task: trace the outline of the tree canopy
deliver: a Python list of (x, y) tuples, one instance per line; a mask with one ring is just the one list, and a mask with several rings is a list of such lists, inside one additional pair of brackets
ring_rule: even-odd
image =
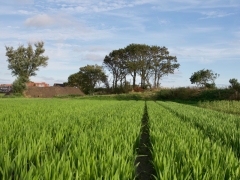
[(230, 88), (231, 88), (237, 91), (240, 91), (240, 84), (237, 79), (233, 78), (229, 80), (230, 85), (231, 83)]
[(36, 71), (38, 71), (40, 66), (45, 67), (48, 65), (47, 60), (50, 59), (46, 56), (42, 56), (45, 51), (46, 50), (42, 47), (44, 46), (44, 42), (38, 42), (33, 45), (37, 48), (34, 51), (32, 46), (29, 42), (27, 49), (22, 45), (19, 46), (15, 51), (13, 47), (7, 47), (6, 45), (6, 56), (8, 57), (7, 62), (9, 63), (8, 66), (8, 70), (9, 68), (12, 72), (13, 77), (14, 76), (21, 77), (21, 79), (25, 79), (26, 82), (29, 81), (29, 78), (36, 75)]
[(81, 67), (79, 68), (79, 72), (73, 74), (68, 77), (68, 83), (66, 83), (70, 86), (76, 86), (80, 87), (83, 92), (87, 94), (89, 94), (92, 92), (94, 92), (94, 88), (95, 88), (97, 84), (104, 83), (108, 82), (107, 81), (107, 77), (104, 72), (102, 66), (96, 65), (86, 65), (88, 66)]
[(218, 76), (219, 78), (219, 74), (215, 73), (211, 70), (207, 69), (203, 69), (201, 70), (200, 70), (196, 72), (194, 72), (190, 78), (191, 84), (197, 84), (197, 86), (208, 87), (215, 87), (215, 80)]
[(150, 80), (153, 77), (153, 86), (157, 88), (160, 86), (160, 80), (163, 76), (174, 73), (174, 70), (179, 68), (180, 64), (176, 62), (177, 60), (176, 56), (170, 56), (167, 47), (151, 46), (143, 44), (131, 44), (126, 47), (118, 50), (114, 50), (104, 57), (103, 66), (108, 69), (108, 71), (112, 74), (113, 80), (112, 79), (113, 88), (117, 88), (119, 82), (121, 87), (124, 81), (126, 85), (126, 76), (128, 75), (132, 76), (133, 80), (133, 88), (136, 84), (136, 78), (138, 74), (141, 79), (141, 87), (144, 88), (149, 85), (151, 85)]

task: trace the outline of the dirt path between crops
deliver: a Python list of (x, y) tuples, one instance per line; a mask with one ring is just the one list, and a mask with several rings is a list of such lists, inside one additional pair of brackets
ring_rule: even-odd
[(139, 147), (137, 153), (138, 155), (135, 161), (135, 165), (139, 164), (138, 165), (136, 169), (136, 179), (139, 180), (151, 180), (155, 179), (154, 176), (155, 174), (156, 176), (156, 172), (152, 163), (152, 152), (151, 154), (152, 149), (150, 141), (150, 136), (148, 120), (149, 120), (146, 102), (145, 104), (144, 113), (142, 119), (142, 123), (140, 139)]

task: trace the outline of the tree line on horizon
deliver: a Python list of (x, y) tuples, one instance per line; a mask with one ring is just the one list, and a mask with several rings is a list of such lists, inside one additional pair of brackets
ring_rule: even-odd
[[(164, 46), (151, 46), (144, 44), (131, 44), (122, 49), (114, 50), (104, 57), (102, 66), (96, 65), (88, 65), (79, 68), (79, 71), (73, 74), (68, 77), (68, 81), (63, 84), (69, 86), (78, 86), (84, 93), (89, 94), (93, 92), (97, 85), (104, 84), (107, 89), (111, 89), (111, 93), (120, 92), (126, 92), (137, 87), (144, 89), (148, 87), (153, 88), (159, 88), (161, 78), (169, 74), (173, 74), (175, 70), (179, 68), (181, 64), (177, 63), (177, 56), (170, 56), (168, 49)], [(6, 47), (6, 53), (8, 65), (8, 69), (12, 70), (12, 75), (17, 77), (13, 84), (14, 92), (22, 93), (26, 88), (26, 83), (30, 81), (30, 76), (35, 76), (40, 67), (47, 67), (49, 57), (42, 54), (45, 52), (44, 46), (44, 42), (38, 42), (34, 44), (36, 50), (34, 50), (30, 42), (26, 48), (21, 44), (16, 50), (12, 47)], [(208, 69), (204, 69), (193, 73), (191, 77), (189, 78), (192, 84), (196, 84), (198, 87), (215, 88), (215, 79), (220, 75)], [(233, 78), (229, 80), (230, 88), (240, 91), (240, 84), (237, 79)], [(140, 85), (136, 85), (136, 79), (138, 75), (140, 78)], [(106, 74), (104, 70), (108, 70), (111, 74), (110, 79)], [(132, 76), (132, 84), (127, 80), (127, 76)], [(152, 84), (150, 80), (154, 81)]]
[[(89, 81), (89, 79), (93, 79), (87, 84), (92, 84), (92, 87), (87, 89), (89, 90), (93, 89), (97, 82), (101, 82), (105, 84), (108, 89), (110, 86), (114, 93), (115, 92), (120, 89), (123, 90), (130, 85), (133, 89), (137, 86), (136, 81), (137, 76), (141, 77), (140, 78), (140, 86), (143, 90), (148, 87), (152, 88), (156, 88), (160, 87), (160, 79), (164, 76), (169, 74), (173, 74), (175, 69), (178, 69), (180, 65), (177, 61), (176, 56), (171, 56), (167, 48), (158, 46), (151, 46), (144, 44), (131, 44), (122, 49), (114, 50), (104, 57), (103, 66), (93, 65), (89, 65), (80, 68), (80, 71), (69, 76), (68, 81), (65, 85), (77, 85), (81, 87), (84, 86), (84, 83)], [(104, 76), (104, 69), (108, 70), (111, 75), (112, 81), (108, 83), (107, 75)], [(127, 80), (127, 76), (132, 76), (132, 84)], [(150, 82), (151, 77), (153, 79), (153, 83)], [(88, 72), (85, 71), (88, 69)]]

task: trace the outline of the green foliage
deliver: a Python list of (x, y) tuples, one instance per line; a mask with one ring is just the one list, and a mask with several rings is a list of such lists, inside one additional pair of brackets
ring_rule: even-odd
[(114, 89), (116, 89), (118, 85), (119, 80), (122, 85), (124, 80), (125, 80), (126, 76), (128, 73), (126, 67), (126, 52), (124, 49), (120, 49), (118, 50), (113, 50), (107, 57), (106, 55), (103, 62), (103, 66), (109, 70), (112, 74), (113, 78), (112, 87)]
[[(24, 98), (23, 94), (21, 93), (9, 93), (11, 94), (2, 96), (2, 98)], [(0, 97), (1, 99), (1, 95)]]
[(239, 179), (240, 177), (239, 157), (240, 153), (239, 146), (239, 140), (240, 136), (239, 129), (240, 116), (230, 116), (226, 114), (191, 106), (168, 102), (147, 102), (148, 108), (149, 121), (151, 122), (150, 127), (151, 141), (153, 148), (153, 163), (157, 173), (156, 179), (168, 180), (171, 179), (216, 179), (220, 180), (229, 179)]
[(190, 78), (191, 84), (198, 84), (196, 85), (208, 88), (215, 88), (215, 84), (214, 82), (217, 77), (219, 77), (219, 74), (215, 73), (211, 70), (207, 69), (203, 69), (201, 70), (200, 70), (196, 72), (194, 72)]
[(230, 87), (231, 88), (237, 91), (240, 91), (240, 84), (237, 79), (233, 78), (234, 79), (230, 79), (229, 82), (231, 84)]
[(240, 101), (228, 100), (223, 100), (219, 101), (199, 101), (197, 105), (200, 107), (211, 109), (223, 112), (235, 114), (240, 114)]
[(169, 74), (173, 74), (175, 69), (178, 69), (180, 65), (177, 61), (176, 56), (170, 56), (167, 48), (165, 47), (154, 46), (150, 46), (143, 44), (131, 44), (124, 48), (125, 49), (114, 50), (105, 57), (103, 62), (104, 66), (112, 73), (113, 80), (112, 85), (113, 89), (115, 89), (118, 83), (123, 84), (126, 80), (126, 75), (131, 75), (133, 79), (133, 89), (136, 85), (136, 77), (138, 74), (141, 78), (141, 88), (145, 88), (150, 85), (150, 87), (152, 86), (149, 79), (153, 77), (154, 81), (153, 86), (158, 88), (160, 85), (160, 79), (164, 76)]
[(71, 75), (68, 77), (68, 82), (64, 84), (66, 85), (69, 86), (78, 86), (76, 87), (80, 86), (80, 74), (79, 73), (75, 73)]
[(84, 67), (82, 67), (80, 68), (79, 75), (80, 79), (79, 77), (80, 86), (83, 91), (88, 94), (90, 94), (94, 92), (94, 88), (98, 83), (102, 83), (106, 82), (107, 78), (107, 77), (104, 72), (102, 68), (102, 66), (94, 65), (88, 65)]
[[(139, 132), (141, 128), (141, 122), (145, 101), (129, 101), (89, 100), (83, 99), (79, 100), (41, 99), (1, 99), (0, 104), (0, 179), (78, 179), (136, 179), (136, 167), (134, 163), (137, 155), (136, 150), (139, 146)], [(202, 108), (179, 104), (174, 102), (146, 101), (149, 120), (150, 139), (152, 147), (153, 164), (157, 173), (155, 178), (164, 180), (175, 179), (216, 179), (220, 180), (229, 179), (240, 179), (240, 168), (239, 164), (240, 152), (240, 146), (239, 142), (240, 136), (240, 117)], [(227, 102), (223, 101), (212, 105), (226, 108)], [(235, 101), (233, 105), (238, 110), (239, 103)]]
[(156, 93), (155, 99), (160, 100), (173, 100), (171, 101), (182, 100), (201, 101), (207, 100), (211, 101), (216, 100), (222, 100), (235, 99), (235, 94), (234, 90), (230, 89), (202, 89), (186, 88), (182, 87), (184, 88), (168, 89), (163, 89)]
[(13, 90), (11, 90), (15, 93), (19, 93), (22, 94), (24, 90), (28, 89), (27, 88), (26, 85), (27, 79), (22, 77), (18, 77), (13, 83), (12, 86)]
[(40, 99), (36, 100), (30, 99), (2, 99), (0, 102), (0, 143), (0, 179), (22, 179), (26, 180), (39, 179), (53, 180), (68, 179), (84, 180), (97, 179), (134, 179), (135, 175), (135, 168), (134, 163), (136, 155), (133, 145), (138, 138), (141, 125), (142, 112), (144, 105), (143, 101), (135, 102), (137, 101), (106, 101), (72, 100), (48, 99)]
[(171, 89), (165, 89), (161, 90), (157, 93), (156, 94), (156, 99), (161, 100), (189, 100), (191, 99), (198, 94), (198, 90), (190, 88), (180, 87), (181, 88)]
[(205, 86), (207, 89), (215, 89), (216, 88), (216, 84), (214, 83), (206, 83)]
[(102, 68), (102, 66), (94, 65), (86, 65), (88, 66), (80, 67), (80, 72), (70, 75), (68, 78), (67, 86), (77, 86), (86, 94), (92, 94), (96, 85), (102, 83), (106, 84), (107, 80), (107, 77), (104, 72)]
[(75, 94), (71, 94), (67, 95), (58, 95), (53, 97), (56, 98), (65, 99), (72, 98), (79, 98), (83, 97), (83, 95)]
[(31, 44), (28, 44), (28, 47), (26, 48), (22, 45), (17, 48), (15, 51), (13, 47), (7, 47), (6, 45), (6, 56), (8, 57), (7, 62), (9, 63), (8, 68), (12, 71), (12, 75), (20, 77), (25, 78), (29, 81), (29, 78), (36, 75), (36, 71), (38, 71), (40, 66), (45, 67), (47, 66), (47, 60), (50, 59), (46, 56), (41, 55), (45, 52), (44, 47), (43, 49), (44, 44), (43, 42), (39, 42), (34, 44), (36, 48), (34, 51), (33, 48)]

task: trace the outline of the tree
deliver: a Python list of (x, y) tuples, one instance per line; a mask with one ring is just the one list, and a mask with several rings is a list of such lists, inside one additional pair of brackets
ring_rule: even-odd
[(237, 91), (240, 91), (240, 84), (237, 79), (233, 78), (234, 79), (230, 79), (229, 82), (231, 84), (230, 87), (231, 88)]
[(86, 66), (78, 68), (81, 70), (78, 72), (73, 74), (68, 77), (68, 83), (66, 83), (70, 86), (79, 86), (83, 92), (87, 94), (90, 94), (95, 91), (94, 90), (95, 86), (99, 83), (103, 83), (106, 84), (107, 82), (107, 77), (104, 72), (102, 68), (102, 66), (94, 65), (88, 65)]
[(219, 74), (215, 73), (211, 70), (207, 69), (203, 69), (201, 70), (200, 70), (196, 72), (194, 72), (190, 78), (191, 84), (197, 84), (197, 86), (200, 86), (210, 88), (208, 87), (212, 88), (215, 87), (215, 79), (220, 76)]
[(34, 51), (33, 48), (31, 44), (29, 43), (27, 48), (26, 49), (23, 45), (19, 46), (15, 51), (13, 47), (7, 47), (6, 45), (6, 56), (8, 57), (7, 62), (9, 63), (8, 68), (12, 71), (12, 75), (15, 76), (20, 77), (26, 81), (27, 82), (28, 82), (30, 77), (36, 75), (36, 71), (38, 71), (40, 66), (45, 67), (47, 66), (47, 60), (50, 59), (46, 56), (41, 55), (46, 51), (43, 47), (44, 46), (44, 42), (39, 42), (34, 44), (36, 48)]
[(136, 44), (137, 54), (135, 54), (135, 58), (137, 59), (138, 63), (138, 68), (137, 72), (138, 74), (141, 78), (141, 87), (144, 89), (146, 86), (146, 81), (149, 85), (150, 74), (152, 66), (152, 60), (151, 55), (150, 46), (143, 44)]
[(22, 94), (25, 89), (26, 91), (27, 86), (26, 88), (26, 82), (25, 84), (26, 81), (27, 80), (21, 77), (19, 75), (15, 81), (14, 80), (12, 87), (13, 85), (13, 91), (14, 93), (18, 93)]
[(160, 83), (159, 82), (162, 77), (169, 74), (174, 73), (175, 69), (179, 68), (180, 64), (178, 64), (176, 56), (170, 56), (168, 51), (166, 47), (151, 46), (144, 44), (131, 44), (124, 48), (125, 49), (114, 50), (107, 56), (105, 58), (103, 64), (112, 74), (113, 78), (113, 88), (116, 88), (119, 81), (122, 86), (122, 82), (125, 78), (125, 85), (126, 83), (126, 76), (131, 75), (133, 79), (133, 88), (135, 88), (137, 75), (141, 77), (141, 87), (144, 88), (148, 85), (151, 85), (149, 81), (152, 76), (154, 76), (154, 87), (159, 87)]
[(71, 75), (68, 77), (68, 80), (67, 85), (70, 86), (79, 86), (80, 84), (80, 73), (75, 73)]
[(153, 46), (151, 47), (152, 65), (152, 71), (154, 82), (153, 86), (156, 88), (159, 88), (160, 86), (160, 79), (164, 76), (168, 75), (169, 74), (173, 74), (175, 69), (178, 69), (180, 65), (181, 64), (177, 63), (177, 59), (176, 56), (170, 56), (169, 53), (168, 49), (165, 47)]
[(124, 79), (126, 78), (127, 72), (125, 57), (125, 51), (124, 49), (120, 49), (118, 50), (114, 50), (106, 56), (105, 57), (103, 61), (103, 66), (105, 67), (112, 73), (113, 77), (112, 85), (113, 89), (117, 88), (117, 84), (120, 80), (121, 86), (122, 84)]
[(128, 46), (124, 48), (126, 52), (126, 58), (127, 58), (126, 60), (128, 73), (132, 76), (133, 80), (133, 88), (135, 87), (136, 83), (136, 79), (138, 70), (140, 69), (139, 66), (139, 57), (138, 59), (139, 55), (139, 48), (138, 44), (132, 44), (128, 45)]

